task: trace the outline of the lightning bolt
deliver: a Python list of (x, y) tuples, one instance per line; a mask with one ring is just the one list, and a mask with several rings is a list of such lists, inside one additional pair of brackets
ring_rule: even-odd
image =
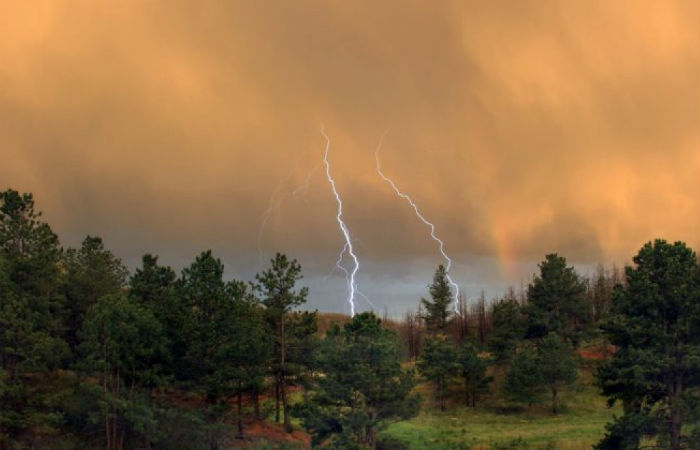
[[(346, 281), (349, 280), (350, 274), (342, 265), (342, 261), (344, 256), (347, 251), (348, 247), (347, 242), (339, 254), (337, 261), (336, 259), (335, 267), (328, 273), (324, 279), (328, 279), (335, 271), (336, 269), (340, 269), (345, 275)], [(368, 296), (363, 293), (357, 286), (355, 290), (357, 295), (361, 297), (375, 310), (379, 311), (379, 308), (370, 300)]]
[(384, 139), (384, 135), (382, 135), (375, 151), (376, 169), (381, 178), (389, 184), (397, 195), (407, 201), (413, 209), (417, 217), (426, 225), (430, 227), (430, 232), (431, 238), (439, 244), (439, 250), (446, 262), (446, 277), (448, 281), (454, 288), (454, 311), (458, 316), (462, 316), (459, 312), (459, 287), (452, 279), (449, 273), (452, 263), (451, 258), (447, 255), (443, 241), (436, 236), (434, 224), (427, 220), (423, 215), (414, 201), (397, 187), (395, 183), (382, 172), (379, 157), (379, 153)]
[[(343, 214), (343, 205), (342, 200), (337, 190), (335, 182), (331, 174), (328, 158), (330, 147), (330, 139), (327, 135), (322, 126), (321, 133), (325, 137), (326, 143), (323, 159), (326, 170), (326, 174), (337, 203), (338, 207), (336, 218), (341, 231), (345, 239), (345, 246), (343, 251), (340, 255), (336, 265), (350, 275), (347, 277), (348, 295), (347, 300), (350, 306), (351, 316), (354, 317), (355, 313), (355, 306), (354, 299), (357, 287), (356, 288), (355, 277), (359, 267), (359, 261), (354, 251), (349, 230), (342, 218)], [(348, 271), (340, 265), (346, 249), (354, 263), (352, 270)]]
[(292, 176), (293, 174), (293, 168), (284, 179), (281, 180), (271, 195), (269, 202), (268, 207), (264, 212), (262, 216), (260, 225), (258, 229), (257, 237), (258, 263), (261, 267), (263, 263), (263, 255), (261, 242), (264, 230), (272, 212), (280, 206), (285, 197), (278, 198), (279, 193)]
[(296, 198), (299, 193), (307, 194), (309, 187), (310, 180), (313, 175), (320, 167), (323, 163), (319, 163), (310, 170), (306, 176), (303, 183), (291, 192), (280, 194), (282, 189), (289, 181), (294, 173), (294, 168), (281, 180), (271, 195), (269, 201), (268, 207), (263, 213), (261, 217), (261, 222), (258, 229), (257, 238), (258, 263), (261, 268), (263, 263), (262, 238), (266, 225), (272, 214), (276, 210), (282, 205), (287, 198), (292, 197)]

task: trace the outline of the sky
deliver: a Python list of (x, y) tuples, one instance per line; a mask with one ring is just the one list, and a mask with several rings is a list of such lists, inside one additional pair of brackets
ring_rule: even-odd
[(0, 0), (0, 187), (34, 193), (38, 207), (66, 246), (77, 246), (86, 234), (102, 236), (107, 246), (133, 269), (144, 253), (160, 254), (160, 261), (179, 270), (209, 247), (225, 262), (227, 277), (251, 280), (277, 250), (299, 259), (311, 292), (307, 307), (346, 312), (344, 278), (331, 270), (344, 241), (335, 219), (337, 207), (322, 166), (324, 128), (331, 141), (329, 158), (361, 265), (357, 283), (377, 307), (395, 315), (415, 306), (442, 260), (426, 226), (375, 172), (374, 152), (382, 136), (381, 167), (433, 223), (454, 262), (452, 277), (471, 299), (484, 289), (489, 297), (501, 295), (508, 285), (525, 286), (545, 254), (557, 251), (586, 275), (599, 263), (623, 265), (651, 239), (683, 240), (696, 251), (700, 245), (700, 4), (696, 1), (352, 1), (47, 1), (29, 2)]

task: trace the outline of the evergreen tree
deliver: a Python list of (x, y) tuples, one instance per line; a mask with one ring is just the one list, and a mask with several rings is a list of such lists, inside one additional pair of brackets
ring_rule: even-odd
[(161, 325), (169, 346), (168, 352), (164, 355), (165, 359), (159, 363), (163, 368), (164, 373), (174, 378), (178, 371), (178, 364), (184, 357), (184, 351), (186, 343), (182, 332), (186, 314), (186, 303), (181, 300), (177, 288), (177, 276), (171, 267), (158, 265), (158, 257), (147, 254), (142, 257), (142, 267), (136, 269), (135, 273), (129, 278), (129, 297), (136, 303), (150, 310)]
[[(619, 348), (613, 357), (599, 368), (597, 375), (599, 384), (611, 403), (622, 401), (625, 414), (608, 427), (608, 433), (597, 447), (601, 449), (620, 448), (638, 450), (642, 436), (656, 436), (660, 443), (674, 450), (693, 445), (688, 441), (694, 437), (682, 434), (699, 426), (697, 416), (693, 416), (692, 405), (697, 403), (700, 380), (700, 278), (697, 256), (682, 242), (670, 244), (663, 240), (646, 243), (633, 259), (635, 266), (626, 268), (626, 287), (617, 286), (614, 293), (611, 315), (602, 328), (612, 344)], [(693, 426), (686, 426), (689, 419), (696, 421)]]
[(427, 330), (431, 333), (445, 333), (450, 322), (452, 312), (448, 309), (452, 299), (452, 291), (447, 276), (446, 268), (442, 265), (439, 265), (433, 277), (433, 282), (429, 287), (431, 301), (422, 297), (421, 302), (425, 309), (425, 313), (424, 318)]
[(256, 282), (253, 287), (262, 297), (262, 302), (266, 308), (266, 314), (271, 325), (274, 336), (274, 360), (273, 370), (275, 375), (277, 399), (276, 406), (276, 418), (278, 422), (280, 410), (279, 401), (281, 399), (285, 430), (291, 431), (286, 384), (289, 369), (287, 356), (288, 350), (289, 332), (287, 324), (290, 311), (294, 308), (304, 303), (308, 294), (308, 288), (303, 287), (298, 291), (294, 290), (297, 281), (302, 280), (301, 267), (296, 260), (289, 260), (285, 255), (278, 253), (271, 261), (271, 268), (256, 276)]
[(234, 295), (237, 291), (238, 284), (228, 284), (223, 281), (224, 266), (219, 259), (214, 257), (210, 251), (205, 251), (199, 255), (189, 267), (183, 270), (182, 275), (178, 283), (181, 298), (186, 306), (186, 314), (183, 322), (182, 331), (186, 344), (182, 364), (178, 374), (184, 386), (204, 396), (206, 410), (207, 432), (206, 440), (210, 449), (217, 449), (223, 436), (224, 427), (223, 421), (230, 408), (228, 398), (236, 393), (239, 386), (232, 382), (231, 375), (236, 370), (235, 361), (231, 356), (239, 351), (238, 343), (231, 338), (234, 312)]
[(35, 392), (29, 375), (44, 372), (61, 366), (68, 358), (68, 349), (61, 337), (62, 333), (59, 260), (61, 255), (58, 238), (46, 223), (40, 221), (40, 213), (34, 211), (34, 201), (31, 194), (20, 194), (12, 189), (0, 193), (0, 449), (17, 445), (20, 434), (31, 426), (40, 425), (45, 428), (56, 421), (45, 413), (45, 398)]
[(514, 297), (504, 298), (493, 305), (493, 330), (488, 342), (489, 346), (497, 363), (506, 363), (511, 361), (516, 352), (518, 343), (522, 340), (525, 332), (525, 322), (522, 314), (520, 305)]
[(447, 339), (443, 334), (437, 336), (427, 337), (425, 341), (425, 346), (417, 365), (420, 373), (423, 377), (432, 383), (434, 387), (435, 398), (439, 404), (441, 410), (445, 411), (445, 401), (447, 396), (447, 392), (452, 382), (453, 377), (458, 374), (460, 367), (457, 360), (457, 352), (454, 344)]
[(308, 400), (295, 407), (295, 414), (301, 417), (305, 427), (312, 432), (314, 446), (326, 448), (375, 448), (377, 441), (377, 433), (392, 421), (410, 418), (418, 412), (419, 404), (418, 397), (411, 394), (414, 383), (412, 372), (402, 369), (400, 343), (395, 333), (382, 327), (380, 319), (370, 312), (365, 312), (355, 316), (342, 330), (336, 325), (330, 329), (321, 344), (319, 359), (319, 367), (322, 375), (315, 378), (316, 388)]
[[(223, 377), (230, 376), (236, 395), (238, 436), (243, 438), (243, 395), (247, 392), (253, 392), (257, 393), (267, 370), (267, 364), (271, 351), (271, 341), (264, 322), (263, 312), (254, 296), (248, 292), (244, 283), (236, 282), (232, 285), (234, 293), (233, 309), (230, 316), (228, 325), (229, 337), (227, 343), (221, 349), (222, 353), (221, 357), (231, 369), (230, 373), (222, 373)], [(256, 418), (260, 414), (256, 409)]]
[(457, 359), (460, 373), (464, 381), (465, 395), (465, 405), (475, 407), (478, 393), (488, 391), (488, 385), (493, 381), (493, 377), (486, 376), (488, 366), (487, 361), (479, 357), (477, 348), (470, 341), (465, 341), (459, 350)]
[(538, 401), (543, 391), (544, 381), (541, 366), (541, 361), (539, 356), (535, 347), (531, 345), (527, 345), (520, 349), (512, 361), (506, 376), (503, 386), (503, 391), (506, 397), (514, 401), (521, 403), (525, 403), (529, 406)]
[(555, 333), (551, 333), (541, 340), (538, 348), (541, 367), (541, 372), (543, 380), (550, 388), (552, 396), (552, 411), (555, 415), (559, 410), (559, 398), (560, 388), (564, 385), (573, 383), (577, 377), (576, 362), (574, 358), (572, 349), (569, 344)]
[(115, 295), (122, 291), (125, 285), (128, 272), (126, 268), (118, 258), (105, 248), (101, 238), (88, 235), (82, 242), (80, 249), (69, 249), (64, 256), (64, 265), (66, 272), (65, 297), (66, 323), (67, 327), (66, 340), (74, 352), (80, 343), (78, 334), (88, 310), (104, 295)]
[(528, 338), (541, 338), (554, 331), (577, 347), (584, 334), (589, 318), (589, 310), (585, 297), (586, 285), (578, 276), (573, 267), (566, 266), (566, 259), (555, 254), (549, 254), (543, 262), (539, 264), (540, 273), (528, 287), (528, 299), (529, 303), (526, 309), (529, 319)]
[(160, 384), (160, 368), (158, 364), (167, 350), (167, 345), (160, 323), (156, 320), (151, 311), (136, 304), (123, 294), (103, 295), (87, 314), (81, 332), (82, 342), (80, 351), (85, 357), (83, 365), (89, 375), (97, 375), (99, 384), (102, 389), (100, 405), (103, 419), (106, 446), (107, 450), (122, 450), (126, 443), (130, 448), (127, 431), (139, 436), (139, 443), (150, 443), (150, 437), (146, 431), (154, 428), (155, 422), (150, 389)]

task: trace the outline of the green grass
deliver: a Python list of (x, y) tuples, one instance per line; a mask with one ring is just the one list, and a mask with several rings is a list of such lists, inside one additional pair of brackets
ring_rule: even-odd
[(505, 413), (509, 406), (500, 395), (497, 383), (492, 386), (492, 394), (484, 397), (475, 409), (451, 404), (444, 413), (436, 409), (426, 386), (420, 386), (424, 401), (421, 413), (413, 419), (392, 424), (381, 433), (405, 441), (410, 449), (471, 449), (476, 450), (499, 449), (542, 449), (575, 450), (589, 449), (603, 437), (605, 424), (611, 421), (614, 413), (621, 414), (616, 408), (607, 408), (604, 398), (598, 395), (597, 389), (593, 386), (590, 373), (582, 372), (578, 382), (562, 393), (562, 410), (560, 414), (552, 415), (546, 395), (541, 403), (520, 411)]

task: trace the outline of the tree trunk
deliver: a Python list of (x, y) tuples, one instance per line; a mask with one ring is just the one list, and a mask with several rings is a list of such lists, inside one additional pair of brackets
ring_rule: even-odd
[(673, 383), (671, 396), (670, 397), (670, 409), (671, 407), (670, 416), (670, 437), (672, 450), (681, 450), (681, 440), (682, 418), (679, 402), (679, 398), (682, 391), (682, 380), (677, 376)]
[(468, 406), (469, 406), (469, 395), (470, 391), (469, 388), (468, 379), (469, 378), (465, 377), (465, 405)]
[(444, 383), (441, 379), (438, 383), (438, 392), (440, 396), (440, 407), (441, 411), (445, 411), (445, 388)]
[(557, 384), (556, 382), (552, 384), (552, 413), (557, 414), (559, 409), (558, 388)]
[(244, 437), (243, 431), (242, 412), (242, 381), (240, 380), (238, 381), (237, 402), (237, 418), (238, 438), (241, 439)]
[(280, 422), (280, 377), (278, 372), (275, 377), (275, 422), (278, 423)]
[(284, 323), (284, 316), (283, 314), (280, 321), (281, 337), (281, 364), (280, 371), (281, 369), (280, 385), (283, 414), (284, 428), (288, 433), (292, 431), (288, 405), (287, 403), (286, 382), (286, 339)]
[(259, 394), (257, 388), (255, 388), (255, 389), (252, 393), (252, 400), (254, 408), (254, 416), (256, 420), (261, 420), (260, 413), (260, 409)]

